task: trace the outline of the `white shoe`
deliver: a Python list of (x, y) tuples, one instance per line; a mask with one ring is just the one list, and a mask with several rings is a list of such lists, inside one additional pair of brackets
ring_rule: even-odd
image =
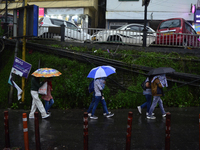
[(48, 114), (42, 117), (44, 119), (50, 117), (50, 115)]
[[(103, 117), (104, 116), (108, 115), (105, 113), (103, 113)], [(112, 113), (110, 112), (107, 113), (110, 114)]]
[(34, 119), (34, 116), (29, 116), (30, 119)]
[(156, 117), (154, 116), (147, 116), (147, 119), (156, 119)]
[[(148, 112), (146, 112), (147, 117), (148, 116)], [(154, 113), (151, 114), (154, 115)]]
[(91, 115), (91, 113), (88, 113), (89, 118)]
[(165, 114), (163, 115), (162, 116), (162, 117), (166, 117), (166, 114)]
[(139, 113), (142, 114), (141, 110), (141, 106), (137, 106)]

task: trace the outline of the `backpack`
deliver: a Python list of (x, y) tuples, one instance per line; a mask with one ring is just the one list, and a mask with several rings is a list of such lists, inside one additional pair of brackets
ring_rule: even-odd
[(142, 89), (145, 90), (146, 90), (146, 82), (145, 81), (147, 80), (144, 80), (141, 85)]
[(94, 91), (94, 80), (92, 80), (89, 85), (88, 89), (89, 93), (95, 92)]

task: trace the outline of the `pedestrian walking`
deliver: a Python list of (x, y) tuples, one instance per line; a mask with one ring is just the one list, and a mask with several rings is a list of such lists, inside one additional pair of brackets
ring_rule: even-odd
[[(98, 117), (94, 115), (94, 114), (99, 102), (102, 100), (102, 95), (103, 87), (101, 85), (101, 78), (96, 78), (98, 79), (94, 79), (94, 92), (95, 98), (94, 107), (93, 105), (92, 113), (90, 117), (92, 119), (98, 119)], [(113, 116), (115, 114), (110, 113), (110, 115), (107, 109), (107, 107), (104, 102), (104, 105), (102, 104), (106, 112), (106, 115), (104, 115), (108, 118)]]
[(161, 75), (154, 76), (152, 80), (151, 81), (151, 90), (153, 98), (153, 101), (149, 111), (149, 113), (147, 117), (149, 119), (156, 119), (156, 117), (152, 115), (152, 113), (154, 110), (157, 104), (158, 103), (162, 113), (162, 117), (165, 117), (166, 115), (166, 113), (163, 106), (163, 102), (161, 98), (159, 97), (164, 96), (163, 89), (164, 87), (168, 87), (167, 80), (165, 74), (163, 74)]
[[(102, 99), (100, 101), (103, 107), (103, 115), (106, 116), (107, 114), (111, 114), (111, 112), (108, 112), (107, 106), (106, 103), (104, 96), (102, 96)], [(88, 116), (91, 116), (91, 113), (90, 113), (94, 105), (95, 101), (95, 92), (93, 92), (92, 101), (90, 104), (90, 105), (87, 111), (88, 112)], [(106, 78), (102, 78), (98, 81), (100, 81), (100, 84), (103, 90), (105, 88), (106, 80)]]
[(42, 95), (42, 98), (45, 102), (45, 109), (47, 114), (50, 114), (50, 110), (49, 110), (54, 103), (54, 100), (51, 94), (51, 91), (53, 91), (52, 84), (52, 77), (48, 78), (44, 81), (47, 82), (47, 95)]
[(40, 99), (39, 96), (38, 92), (39, 88), (43, 85), (44, 82), (41, 82), (40, 84), (40, 77), (37, 77), (33, 76), (31, 80), (31, 90), (32, 102), (31, 111), (29, 115), (29, 118), (34, 118), (34, 114), (37, 108), (38, 108), (39, 112), (40, 111), (42, 118), (46, 118), (50, 116), (51, 115), (47, 114), (44, 108), (43, 104)]
[[(145, 81), (146, 88), (145, 89), (144, 91), (143, 89), (143, 95), (145, 96), (146, 100), (146, 102), (139, 106), (137, 106), (137, 108), (140, 114), (142, 114), (142, 109), (146, 107), (147, 107), (146, 114), (148, 116), (151, 105), (152, 97), (151, 89), (150, 84), (149, 77), (147, 77)], [(151, 114), (154, 115), (154, 113)]]

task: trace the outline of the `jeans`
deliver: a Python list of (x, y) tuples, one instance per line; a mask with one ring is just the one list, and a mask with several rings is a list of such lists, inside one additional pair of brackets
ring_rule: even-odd
[[(94, 106), (92, 110), (92, 114), (91, 115), (93, 116), (97, 107), (99, 102), (102, 100), (102, 96), (95, 96), (95, 101)], [(106, 110), (106, 114), (108, 114), (108, 109), (107, 111), (106, 103), (104, 103), (106, 101), (101, 101), (104, 102), (102, 104), (104, 108), (105, 109), (106, 108), (105, 112)], [(104, 104), (105, 105), (103, 105), (103, 104)]]
[(151, 103), (152, 95), (148, 95), (150, 94), (146, 95), (145, 94), (146, 100), (146, 102), (141, 105), (141, 108), (147, 107), (147, 112), (148, 114), (151, 106)]
[(163, 103), (161, 98), (159, 97), (161, 96), (154, 96), (153, 98), (153, 102), (150, 108), (149, 112), (149, 116), (151, 116), (153, 111), (154, 111), (155, 108), (158, 102), (160, 108), (163, 115), (165, 114), (165, 111), (163, 107)]
[(46, 114), (48, 111), (54, 103), (54, 100), (52, 99), (50, 99), (50, 101), (45, 100), (45, 106)]
[[(103, 107), (103, 113), (104, 113), (108, 114), (108, 110), (106, 104), (105, 99), (101, 99), (100, 101)], [(89, 113), (90, 113), (95, 103), (95, 95), (93, 92), (92, 102), (91, 102), (89, 107), (87, 111)]]

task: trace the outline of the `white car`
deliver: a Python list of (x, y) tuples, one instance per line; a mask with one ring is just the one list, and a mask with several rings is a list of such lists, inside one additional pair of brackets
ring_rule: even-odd
[[(138, 24), (129, 24), (120, 27), (116, 29), (109, 30), (105, 30), (97, 32), (92, 35), (92, 41), (95, 42), (114, 42), (114, 43), (118, 42), (126, 44), (140, 45), (140, 47), (143, 43), (143, 31), (144, 25)], [(156, 35), (155, 31), (151, 28), (147, 26), (147, 34), (146, 45), (148, 46), (153, 43), (155, 42)]]
[[(65, 40), (72, 40), (78, 42), (91, 42), (91, 35), (90, 35), (86, 33), (87, 32), (85, 29), (85, 32), (77, 26), (73, 23), (68, 21), (63, 20), (54, 18), (42, 17), (39, 21), (38, 32), (38, 36), (42, 37), (43, 36), (48, 33), (53, 34), (54, 33), (60, 34), (59, 31), (61, 30), (54, 28), (48, 28), (51, 27), (59, 27), (64, 24), (65, 26)], [(53, 38), (61, 38), (61, 36), (53, 36)]]

